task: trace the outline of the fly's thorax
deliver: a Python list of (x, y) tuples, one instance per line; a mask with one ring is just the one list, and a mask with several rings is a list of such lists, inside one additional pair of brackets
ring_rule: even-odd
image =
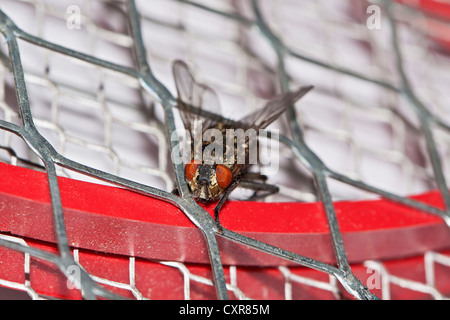
[(257, 164), (255, 163), (250, 163), (249, 158), (249, 153), (251, 152), (257, 154), (257, 148), (249, 148), (250, 146), (254, 146), (258, 144), (256, 136), (250, 137), (242, 135), (240, 136), (236, 136), (235, 129), (228, 129), (230, 128), (222, 130), (222, 137), (219, 139), (205, 141), (202, 148), (203, 161), (212, 164), (222, 164), (231, 169), (237, 164), (241, 165), (252, 164)]

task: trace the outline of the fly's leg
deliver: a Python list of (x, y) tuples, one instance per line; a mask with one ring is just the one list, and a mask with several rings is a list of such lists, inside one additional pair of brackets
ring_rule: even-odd
[(214, 210), (215, 217), (215, 221), (219, 231), (223, 229), (222, 228), (219, 218), (219, 214), (221, 209), (225, 202), (228, 198), (231, 193), (240, 182), (239, 178), (231, 182), (231, 183), (224, 192), (223, 194), (219, 200)]
[(247, 172), (242, 175), (243, 180), (244, 179), (249, 180), (259, 180), (262, 182), (264, 182), (268, 180), (267, 176), (257, 172)]
[[(276, 193), (280, 190), (276, 185), (266, 184), (267, 176), (254, 172), (246, 172), (240, 181), (240, 187), (247, 189), (254, 190), (253, 194), (248, 200), (250, 201), (260, 199)], [(261, 194), (258, 194), (258, 191), (265, 191)]]
[[(252, 196), (247, 200), (251, 200), (249, 201), (260, 199), (276, 193), (280, 190), (277, 186), (258, 181), (245, 179), (241, 179), (240, 182), (239, 187), (247, 189), (254, 190), (254, 192)], [(264, 192), (260, 194), (257, 193), (260, 192)]]
[(171, 192), (173, 195), (180, 196), (180, 195), (179, 191), (177, 187), (175, 187)]

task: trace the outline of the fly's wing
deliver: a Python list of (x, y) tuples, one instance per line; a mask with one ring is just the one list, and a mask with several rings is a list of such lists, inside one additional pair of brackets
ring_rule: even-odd
[(214, 127), (217, 123), (220, 116), (220, 105), (217, 94), (214, 90), (207, 86), (196, 82), (189, 69), (186, 63), (180, 60), (176, 60), (173, 64), (173, 74), (178, 95), (178, 107), (185, 127), (188, 131), (193, 132), (194, 123), (201, 123), (202, 125), (203, 132), (209, 128)]
[(287, 108), (291, 106), (313, 88), (313, 86), (307, 86), (299, 88), (297, 91), (289, 92), (285, 93), (277, 96), (271, 100), (261, 109), (256, 111), (241, 119), (239, 122), (244, 124), (256, 130), (265, 128), (279, 117)]
[[(257, 130), (264, 128), (280, 117), (280, 116), (287, 108), (291, 106), (313, 88), (313, 86), (300, 87), (297, 91), (292, 92), (288, 92), (277, 96), (271, 100), (261, 109), (256, 111), (241, 119), (239, 122), (243, 126)], [(250, 152), (247, 147), (245, 150), (246, 164), (238, 164), (233, 167), (233, 175), (237, 175), (241, 172), (245, 171), (249, 165), (247, 161)]]

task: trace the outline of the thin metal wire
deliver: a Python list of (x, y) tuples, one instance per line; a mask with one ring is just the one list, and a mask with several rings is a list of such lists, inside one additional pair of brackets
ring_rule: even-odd
[[(288, 110), (289, 125), (293, 138), (282, 135), (279, 140), (290, 149), (299, 162), (303, 163), (312, 173), (318, 192), (318, 199), (325, 209), (337, 262), (337, 267), (247, 237), (227, 229), (218, 230), (212, 217), (194, 201), (187, 186), (181, 164), (172, 164), (181, 198), (170, 193), (70, 160), (57, 151), (37, 130), (31, 112), (29, 98), (17, 40), (21, 40), (102, 68), (132, 77), (138, 81), (142, 89), (162, 105), (164, 113), (164, 126), (166, 134), (169, 138), (176, 129), (173, 109), (178, 101), (155, 75), (149, 62), (142, 35), (141, 18), (134, 0), (127, 0), (127, 15), (137, 67), (133, 68), (102, 60), (91, 55), (67, 48), (27, 33), (17, 26), (4, 12), (0, 11), (0, 31), (7, 40), (9, 59), (14, 79), (22, 125), (17, 125), (5, 120), (0, 120), (0, 127), (22, 138), (43, 163), (47, 174), (52, 202), (53, 218), (58, 247), (58, 256), (18, 243), (7, 238), (0, 238), (0, 245), (54, 263), (67, 275), (69, 267), (78, 264), (71, 254), (66, 231), (56, 172), (56, 165), (153, 197), (166, 201), (180, 208), (189, 219), (202, 231), (209, 254), (215, 287), (219, 299), (227, 299), (229, 289), (239, 296), (246, 297), (235, 285), (226, 283), (224, 272), (216, 237), (219, 236), (269, 254), (330, 275), (336, 278), (347, 291), (359, 299), (377, 299), (353, 273), (348, 262), (327, 179), (331, 178), (366, 191), (377, 194), (392, 201), (439, 216), (450, 226), (450, 198), (431, 126), (436, 125), (448, 130), (449, 126), (430, 112), (415, 94), (402, 67), (402, 56), (392, 10), (394, 5), (388, 1), (383, 1), (383, 8), (390, 23), (392, 45), (395, 52), (397, 71), (401, 78), (401, 87), (301, 54), (282, 42), (281, 38), (272, 31), (263, 18), (258, 0), (252, 0), (251, 5), (255, 19), (250, 19), (235, 13), (224, 12), (192, 1), (176, 0), (182, 4), (195, 7), (234, 21), (246, 28), (257, 28), (276, 54), (279, 80), (283, 91), (290, 91), (290, 80), (285, 62), (286, 57), (291, 57), (379, 86), (406, 97), (421, 123), (437, 185), (446, 204), (446, 210), (441, 210), (408, 198), (393, 194), (337, 172), (327, 167), (321, 159), (307, 145), (294, 108)], [(80, 265), (81, 274), (80, 285), (84, 297), (91, 300), (97, 297), (120, 298), (97, 284), (107, 282), (88, 274)], [(131, 271), (130, 284), (123, 285), (139, 298), (141, 294), (134, 288)], [(289, 274), (287, 270), (281, 269), (288, 281), (304, 281)], [(177, 147), (177, 141), (170, 141), (169, 146), (172, 150)], [(336, 294), (335, 286), (325, 286)], [(186, 280), (193, 277), (184, 270)], [(108, 282), (116, 287), (121, 284)], [(130, 271), (134, 268), (130, 259)]]

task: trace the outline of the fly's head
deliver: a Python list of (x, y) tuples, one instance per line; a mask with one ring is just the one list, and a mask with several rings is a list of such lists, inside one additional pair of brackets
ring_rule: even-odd
[(209, 202), (215, 200), (231, 183), (233, 179), (232, 172), (227, 166), (219, 164), (207, 164), (197, 160), (191, 160), (185, 167), (185, 174), (190, 188), (195, 198), (203, 202)]

